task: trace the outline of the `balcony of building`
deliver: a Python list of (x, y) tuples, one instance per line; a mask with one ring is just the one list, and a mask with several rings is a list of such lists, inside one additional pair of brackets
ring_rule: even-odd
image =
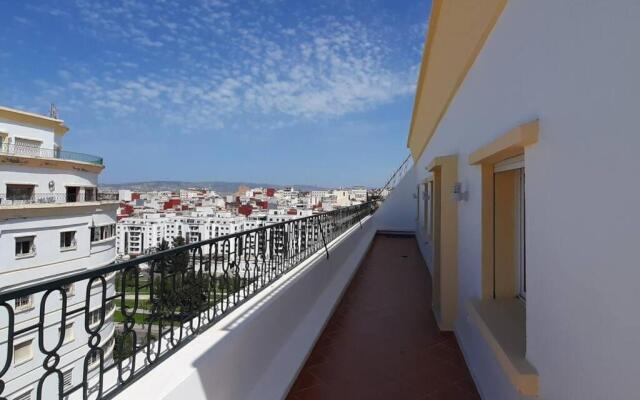
[[(0, 321), (5, 328), (0, 330), (0, 380), (4, 380), (4, 396), (10, 399), (31, 390), (34, 399), (39, 389), (45, 398), (82, 398), (85, 393), (91, 398), (215, 399), (342, 398), (472, 399), (479, 398), (453, 334), (439, 331), (431, 307), (431, 280), (413, 236), (383, 233), (394, 215), (388, 210), (377, 211), (376, 203), (367, 203), (196, 243), (31, 287), (0, 294)], [(63, 364), (37, 366), (38, 379), (28, 384), (11, 380), (13, 345), (31, 334), (38, 336), (39, 325), (14, 327), (13, 310), (15, 300), (35, 293), (60, 292), (60, 296), (50, 296), (47, 302), (64, 301), (60, 289), (71, 282), (90, 281), (91, 291), (103, 291), (101, 280), (116, 271), (116, 294), (102, 296), (103, 301), (116, 303), (115, 320), (116, 328), (115, 347), (108, 360), (98, 361), (103, 341), (92, 327), (87, 332), (86, 356), (98, 376), (82, 373), (88, 367), (76, 366), (72, 377)], [(32, 351), (43, 352), (50, 364), (58, 352), (53, 342)], [(81, 315), (97, 307), (87, 303), (68, 310), (66, 315)], [(67, 372), (62, 389), (58, 391), (57, 371)], [(65, 323), (57, 324), (43, 315), (54, 328)], [(104, 363), (98, 370), (95, 362)]]
[(29, 208), (45, 206), (68, 205), (87, 205), (87, 203), (110, 203), (119, 201), (119, 197), (118, 193), (106, 192), (100, 192), (94, 187), (90, 187), (68, 186), (64, 188), (65, 192), (50, 191), (46, 192), (36, 192), (36, 185), (26, 185), (6, 184), (6, 192), (0, 194), (0, 208)]
[(63, 150), (59, 148), (44, 148), (38, 145), (31, 144), (9, 143), (1, 143), (0, 148), (0, 155), (5, 156), (11, 156), (27, 158), (32, 158), (56, 160), (68, 161), (84, 163), (101, 166), (103, 166), (103, 159), (97, 156), (88, 154)]
[[(439, 331), (431, 307), (431, 280), (412, 234), (387, 234), (401, 224), (394, 208), (374, 201), (187, 245), (40, 284), (0, 294), (0, 395), (12, 400), (29, 392), (34, 399), (40, 390), (44, 399), (70, 398), (165, 399), (275, 399), (344, 398), (470, 399), (479, 398), (453, 334)], [(116, 312), (95, 318), (94, 326), (86, 327), (86, 364), (66, 365), (59, 359), (54, 337), (64, 337), (65, 319), (93, 312), (99, 304), (83, 304), (66, 307), (63, 287), (88, 280), (92, 298), (101, 298), (100, 304), (116, 304)], [(34, 366), (29, 374), (31, 381), (16, 377), (14, 366), (15, 351), (25, 352), (16, 346), (29, 338), (35, 343), (42, 334), (51, 342), (31, 351), (44, 354), (46, 364)], [(26, 326), (15, 323), (14, 312), (18, 299), (35, 295), (43, 300), (39, 305), (41, 322)], [(113, 321), (116, 327), (115, 343), (108, 344), (99, 334), (100, 326)], [(103, 279), (116, 273), (116, 294), (108, 294)], [(54, 315), (45, 311), (52, 307), (65, 310), (57, 324)], [(64, 373), (64, 383), (56, 379)], [(106, 357), (108, 345), (114, 348)]]
[(371, 246), (299, 373), (287, 396), (288, 400), (357, 398), (376, 399), (479, 399), (454, 335), (439, 330), (431, 310), (431, 278), (413, 236), (403, 235), (377, 234), (373, 239)]

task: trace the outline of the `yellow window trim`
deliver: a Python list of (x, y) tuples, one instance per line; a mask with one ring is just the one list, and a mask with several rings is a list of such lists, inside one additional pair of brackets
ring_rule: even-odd
[(86, 172), (99, 173), (106, 167), (103, 165), (95, 164), (81, 161), (57, 159), (32, 156), (24, 154), (0, 154), (0, 165), (4, 164), (13, 165), (22, 165), (32, 167), (63, 169)]
[(537, 396), (539, 389), (539, 376), (537, 371), (526, 358), (524, 342), (524, 318), (524, 306), (516, 299), (496, 300), (472, 301), (467, 303), (467, 314), (469, 322), (477, 329), (515, 389), (520, 393), (526, 396)]
[(430, 242), (433, 251), (432, 280), (434, 297), (433, 302), (433, 308), (439, 328), (443, 330), (453, 330), (458, 310), (458, 298), (457, 294), (458, 280), (458, 219), (457, 202), (454, 198), (451, 190), (458, 179), (458, 155), (437, 156), (430, 164), (428, 170), (432, 172), (434, 201), (432, 201), (433, 213), (433, 238)]
[(539, 135), (539, 122), (536, 118), (536, 120), (523, 124), (511, 130), (492, 142), (482, 147), (471, 154), (468, 161), (470, 165), (485, 164), (493, 164), (506, 159), (523, 153), (525, 147), (537, 143)]
[(57, 134), (64, 134), (70, 129), (65, 125), (63, 120), (48, 117), (41, 115), (0, 106), (0, 118), (15, 122), (43, 127), (51, 129)]
[(428, 27), (428, 31), (421, 64), (407, 144), (415, 161), (419, 159), (481, 50), (506, 5), (507, 0), (457, 0), (453, 1), (433, 0)]
[(482, 166), (482, 213), (481, 217), (482, 227), (482, 299), (492, 298), (494, 290), (493, 284), (494, 258), (494, 164), (504, 160), (524, 153), (526, 147), (537, 143), (539, 135), (539, 120), (534, 120), (519, 126), (511, 130), (497, 139), (472, 153), (469, 158), (469, 164)]

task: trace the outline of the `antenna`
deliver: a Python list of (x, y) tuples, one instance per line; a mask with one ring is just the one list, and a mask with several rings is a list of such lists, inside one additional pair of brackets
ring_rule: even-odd
[(50, 118), (59, 119), (58, 111), (57, 108), (54, 103), (51, 103), (50, 105), (49, 116)]

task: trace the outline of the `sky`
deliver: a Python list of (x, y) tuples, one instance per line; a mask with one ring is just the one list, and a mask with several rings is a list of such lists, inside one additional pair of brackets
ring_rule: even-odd
[(3, 17), (0, 26), (0, 105), (45, 114), (53, 102), (70, 130), (64, 139), (63, 149), (98, 155), (105, 159), (106, 170), (100, 175), (101, 184), (156, 180), (263, 182), (277, 184), (304, 184), (331, 187), (360, 185), (381, 186), (408, 154), (406, 143), (431, 0), (340, 0), (310, 1), (262, 0), (240, 1), (214, 0), (71, 0), (25, 1), (0, 0)]

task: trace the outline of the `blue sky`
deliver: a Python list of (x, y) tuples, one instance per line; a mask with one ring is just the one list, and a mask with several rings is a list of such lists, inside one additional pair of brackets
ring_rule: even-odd
[(100, 182), (109, 183), (149, 180), (213, 180), (267, 182), (277, 184), (315, 184), (324, 186), (381, 185), (408, 154), (405, 144), (431, 0), (294, 1), (260, 0), (233, 2), (224, 0), (154, 1), (132, 0), (50, 0), (45, 2), (0, 0), (3, 17), (0, 26), (0, 104), (46, 114), (50, 102), (54, 102), (71, 131), (65, 136), (64, 149), (101, 155), (107, 166)]

